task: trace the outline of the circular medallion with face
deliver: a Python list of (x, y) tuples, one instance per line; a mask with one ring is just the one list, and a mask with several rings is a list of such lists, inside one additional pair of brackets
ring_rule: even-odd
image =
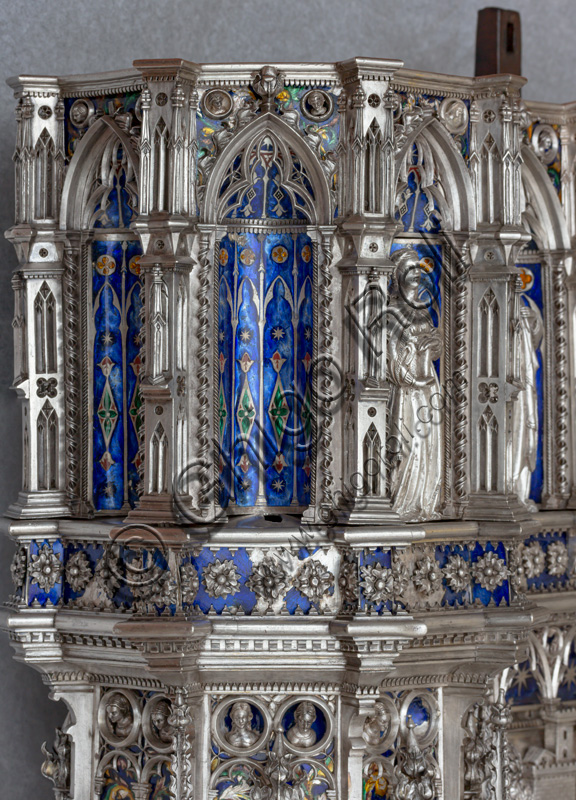
[(77, 99), (72, 105), (70, 109), (70, 119), (73, 125), (78, 128), (85, 128), (89, 123), (91, 118), (94, 114), (94, 110), (93, 106), (83, 99)]
[(468, 110), (463, 100), (456, 98), (447, 98), (441, 103), (439, 114), (442, 121), (450, 133), (455, 134), (459, 134), (465, 132), (468, 124)]
[(557, 133), (551, 125), (547, 124), (539, 124), (534, 127), (531, 141), (534, 149), (537, 155), (544, 164), (549, 165), (555, 161), (557, 156), (559, 143)]
[(212, 119), (219, 120), (228, 116), (232, 109), (233, 103), (231, 95), (227, 92), (217, 88), (208, 90), (203, 96), (202, 101), (202, 107), (205, 115)]
[(308, 119), (314, 122), (322, 122), (327, 120), (333, 113), (333, 98), (326, 92), (319, 89), (312, 89), (303, 96), (301, 102), (301, 109), (304, 116)]

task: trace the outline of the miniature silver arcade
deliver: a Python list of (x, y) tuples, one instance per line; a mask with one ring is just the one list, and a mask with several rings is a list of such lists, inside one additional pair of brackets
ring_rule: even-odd
[(14, 593), (2, 615), (18, 659), (41, 671), (53, 699), (63, 702), (62, 726), (44, 750), (44, 770), (59, 800), (442, 800), (576, 798), (576, 634), (574, 557), (576, 493), (575, 366), (576, 104), (529, 103), (520, 97), (525, 80), (510, 73), (466, 78), (410, 71), (399, 61), (356, 57), (336, 64), (199, 64), (178, 60), (140, 60), (125, 71), (67, 77), (23, 76), (9, 81), (16, 98), (16, 222), (7, 234), (19, 258), (14, 274), (14, 387), (22, 407), (23, 488), (9, 509)]

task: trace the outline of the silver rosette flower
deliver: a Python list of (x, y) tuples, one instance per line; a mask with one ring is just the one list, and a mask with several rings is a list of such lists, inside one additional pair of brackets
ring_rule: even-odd
[(248, 588), (253, 591), (258, 599), (262, 599), (271, 604), (286, 592), (287, 587), (288, 577), (282, 566), (272, 558), (265, 558), (261, 563), (254, 567), (252, 573), (247, 582)]
[(388, 600), (393, 598), (394, 592), (394, 576), (391, 570), (380, 564), (375, 564), (361, 568), (361, 580), (360, 585), (367, 600), (377, 605)]
[(153, 600), (153, 604), (160, 606), (168, 606), (177, 604), (178, 600), (178, 588), (176, 580), (172, 576), (171, 574), (168, 574), (163, 582), (159, 591)]
[(95, 576), (100, 584), (104, 587), (108, 594), (112, 595), (116, 589), (120, 587), (122, 572), (122, 560), (120, 554), (120, 549), (118, 545), (111, 545), (105, 549), (102, 558), (98, 561), (95, 571)]
[(457, 593), (461, 592), (469, 586), (471, 580), (469, 563), (460, 555), (452, 555), (442, 570), (446, 583), (451, 590)]
[(343, 602), (347, 604), (352, 604), (356, 602), (358, 590), (358, 583), (357, 566), (354, 562), (344, 561), (341, 566), (340, 574), (338, 580), (339, 588)]
[(546, 564), (549, 575), (556, 576), (565, 574), (568, 566), (568, 553), (566, 545), (560, 541), (554, 541), (548, 547), (546, 553)]
[(293, 585), (312, 602), (317, 603), (329, 592), (334, 583), (334, 576), (318, 561), (310, 559), (303, 564), (297, 574)]
[(27, 551), (25, 547), (19, 547), (14, 554), (10, 569), (13, 582), (16, 590), (17, 590), (23, 587), (25, 581), (27, 564)]
[(472, 564), (472, 575), (476, 583), (489, 591), (494, 591), (497, 587), (501, 585), (508, 575), (508, 571), (505, 563), (495, 552), (488, 552)]
[(181, 564), (180, 571), (181, 591), (182, 597), (182, 603), (188, 604), (192, 604), (194, 601), (199, 588), (199, 580), (197, 571), (195, 567), (192, 563)]
[(43, 544), (38, 553), (31, 555), (30, 576), (32, 580), (44, 591), (49, 591), (60, 578), (63, 571), (62, 563), (49, 544)]
[(134, 598), (134, 610), (140, 613), (146, 613), (150, 604), (164, 605), (161, 599), (166, 578), (166, 574), (163, 568), (156, 564), (145, 570), (142, 568), (142, 559), (131, 563), (131, 577), (129, 582), (130, 588)]
[(218, 598), (237, 593), (240, 589), (239, 580), (239, 574), (232, 560), (223, 560), (218, 559), (204, 567), (202, 581), (207, 592), (210, 596)]
[(522, 561), (525, 574), (527, 578), (534, 578), (540, 575), (544, 571), (546, 558), (544, 552), (538, 542), (534, 542), (529, 545), (524, 545), (522, 552)]
[(66, 563), (65, 574), (66, 581), (74, 592), (79, 592), (84, 590), (92, 577), (92, 572), (89, 560), (85, 552), (79, 551), (69, 557)]
[(523, 557), (524, 545), (515, 545), (509, 549), (508, 555), (509, 575), (510, 584), (517, 594), (523, 594), (527, 588), (527, 578), (524, 566)]
[(437, 561), (429, 556), (425, 556), (416, 563), (413, 575), (413, 580), (416, 590), (425, 596), (429, 595), (441, 588), (442, 582), (442, 573)]
[(395, 554), (392, 559), (391, 570), (390, 570), (394, 580), (393, 587), (393, 593), (396, 598), (400, 597), (405, 592), (410, 580), (410, 576), (406, 565), (401, 561), (399, 556)]

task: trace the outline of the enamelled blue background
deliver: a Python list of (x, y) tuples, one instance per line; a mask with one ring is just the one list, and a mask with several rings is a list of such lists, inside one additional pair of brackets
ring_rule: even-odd
[(401, 221), (405, 232), (412, 232), (437, 233), (440, 229), (440, 218), (430, 189), (421, 187), (422, 167), (419, 163), (418, 148), (415, 143), (412, 147), (412, 157), (407, 179), (407, 186), (402, 193), (402, 197), (405, 198), (405, 204), (401, 204), (396, 214), (396, 218)]
[[(92, 246), (93, 272), (92, 283), (95, 333), (94, 342), (93, 485), (93, 502), (97, 510), (113, 510), (122, 508), (125, 492), (125, 440), (127, 440), (128, 500), (132, 506), (137, 501), (136, 486), (139, 478), (135, 463), (138, 452), (137, 430), (139, 423), (137, 386), (139, 377), (141, 287), (138, 264), (141, 248), (140, 241), (114, 242), (95, 241)], [(113, 398), (112, 412), (118, 414), (112, 422), (113, 430), (107, 444), (99, 410), (108, 390)], [(110, 275), (103, 275), (99, 260), (103, 255), (114, 259), (115, 266)], [(105, 370), (100, 366), (106, 357), (113, 362), (107, 384)], [(107, 451), (114, 463), (102, 458)], [(126, 366), (126, 380), (124, 383), (123, 360)], [(124, 408), (127, 412), (125, 428), (123, 416)], [(128, 327), (124, 335), (123, 322)]]
[[(260, 234), (240, 230), (224, 237), (219, 244), (219, 350), (220, 372), (219, 400), (220, 418), (220, 504), (250, 507), (258, 503), (279, 507), (308, 505), (310, 493), (311, 425), (311, 387), (313, 347), (313, 244), (305, 232), (272, 232)], [(294, 220), (297, 225), (305, 220), (303, 212), (304, 198), (297, 193), (290, 194), (280, 183), (279, 159), (270, 137), (264, 137), (250, 155), (251, 185), (233, 194), (229, 200), (227, 216), (236, 219)], [(312, 188), (306, 178), (303, 186), (312, 195)], [(296, 161), (292, 168), (302, 169)], [(260, 408), (260, 391), (264, 399)], [(225, 180), (221, 193), (228, 187)]]
[[(234, 471), (233, 497), (236, 505), (253, 506), (258, 498), (258, 464), (261, 459), (265, 475), (265, 494), (267, 505), (287, 506), (294, 500), (301, 506), (309, 503), (309, 473), (307, 459), (311, 458), (310, 384), (313, 337), (312, 290), (312, 243), (306, 234), (272, 234), (261, 237), (256, 234), (244, 234), (235, 242), (227, 235), (220, 244), (219, 344), (221, 371), (220, 389), (222, 468), (221, 504), (227, 505), (231, 497), (231, 479)], [(258, 309), (263, 308), (263, 352), (260, 358)], [(247, 414), (250, 422), (243, 433), (239, 418)], [(261, 382), (263, 387), (263, 418), (260, 417), (259, 396)], [(280, 455), (285, 467), (277, 460), (278, 468), (272, 465)], [(296, 493), (293, 485), (296, 468)]]
[[(136, 487), (139, 477), (135, 460), (138, 456), (137, 432), (141, 423), (138, 385), (140, 368), (141, 290), (139, 259), (142, 252), (138, 239), (127, 241), (119, 236), (118, 240), (94, 241), (92, 245), (92, 285), (94, 336), (93, 503), (97, 511), (120, 510), (126, 501), (133, 507), (137, 499)], [(94, 226), (96, 230), (125, 230), (136, 217), (137, 198), (126, 187), (126, 174), (122, 161), (123, 154), (120, 146), (115, 152), (116, 168), (111, 187), (96, 206)], [(135, 98), (131, 95), (122, 102), (109, 98), (104, 110), (133, 107)], [(68, 138), (74, 130), (68, 126)]]

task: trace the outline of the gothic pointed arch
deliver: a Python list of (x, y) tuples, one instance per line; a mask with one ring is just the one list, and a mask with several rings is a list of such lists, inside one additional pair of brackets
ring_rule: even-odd
[(408, 138), (396, 157), (396, 174), (402, 179), (402, 168), (414, 144), (426, 148), (433, 159), (438, 189), (434, 185), (434, 181), (430, 180), (430, 192), (437, 199), (438, 205), (444, 212), (443, 229), (447, 231), (474, 230), (476, 226), (476, 219), (473, 186), (465, 164), (453, 141), (450, 136), (436, 119), (429, 119), (416, 129)]
[(92, 125), (81, 139), (75, 151), (67, 171), (62, 194), (62, 201), (60, 211), (60, 229), (78, 231), (90, 228), (89, 203), (90, 195), (93, 190), (93, 176), (101, 162), (106, 149), (116, 144), (121, 146), (123, 159), (130, 170), (137, 192), (139, 173), (139, 156), (133, 147), (129, 137), (114, 121), (113, 117), (103, 116)]
[(220, 503), (231, 513), (246, 513), (246, 508), (303, 511), (312, 503), (313, 376), (315, 309), (314, 269), (317, 262), (317, 230), (331, 215), (328, 185), (320, 167), (297, 134), (270, 114), (248, 127), (222, 157), (222, 166), (211, 173), (205, 196), (205, 213), (224, 232), (217, 245), (218, 327), (217, 335), (219, 376), (216, 429), (219, 443)]
[[(309, 223), (316, 225), (330, 225), (333, 221), (333, 206), (328, 181), (320, 163), (303, 138), (277, 116), (270, 113), (266, 113), (249, 124), (236, 135), (224, 148), (209, 175), (201, 208), (201, 221), (211, 224), (219, 223), (222, 213), (222, 195), (228, 187), (223, 189), (229, 172), (231, 178), (236, 171), (235, 165), (243, 154), (249, 153), (261, 137), (267, 135), (276, 143), (287, 162), (291, 160), (301, 165), (302, 172), (306, 177), (299, 180), (307, 181), (313, 189), (314, 202), (309, 211)], [(295, 175), (295, 181), (300, 179)]]
[[(572, 290), (568, 276), (571, 271), (571, 249), (570, 236), (563, 208), (545, 167), (529, 145), (522, 147), (522, 182), (521, 205), (522, 223), (531, 237), (517, 256), (517, 265), (522, 286), (522, 304), (534, 308), (542, 326), (542, 334), (534, 343), (534, 355), (539, 366), (536, 374), (537, 422), (536, 457), (530, 479), (530, 498), (537, 503), (546, 503), (548, 497), (560, 496), (564, 503), (569, 495), (568, 452), (575, 449), (573, 426), (570, 419), (575, 409), (574, 403), (573, 380), (569, 379), (567, 365), (574, 354), (569, 352), (569, 308), (573, 307)], [(544, 430), (555, 432), (553, 438), (544, 436)]]
[[(66, 379), (71, 399), (67, 409), (66, 427), (67, 451), (67, 481), (69, 490), (88, 512), (116, 513), (136, 504), (141, 468), (139, 447), (143, 432), (140, 391), (142, 306), (143, 294), (140, 272), (141, 242), (132, 225), (138, 214), (138, 182), (139, 158), (128, 136), (111, 116), (103, 116), (90, 126), (77, 145), (67, 173), (60, 212), (60, 228), (66, 231), (67, 241), (64, 262), (65, 361)], [(79, 429), (91, 444), (80, 453), (73, 443)], [(78, 352), (78, 341), (86, 343), (83, 352)]]
[(560, 201), (551, 183), (546, 170), (531, 148), (526, 144), (522, 149), (522, 178), (524, 186), (525, 200), (525, 206), (523, 210), (523, 217), (538, 240), (538, 244), (541, 250), (556, 251), (569, 250), (571, 246), (568, 229)]

